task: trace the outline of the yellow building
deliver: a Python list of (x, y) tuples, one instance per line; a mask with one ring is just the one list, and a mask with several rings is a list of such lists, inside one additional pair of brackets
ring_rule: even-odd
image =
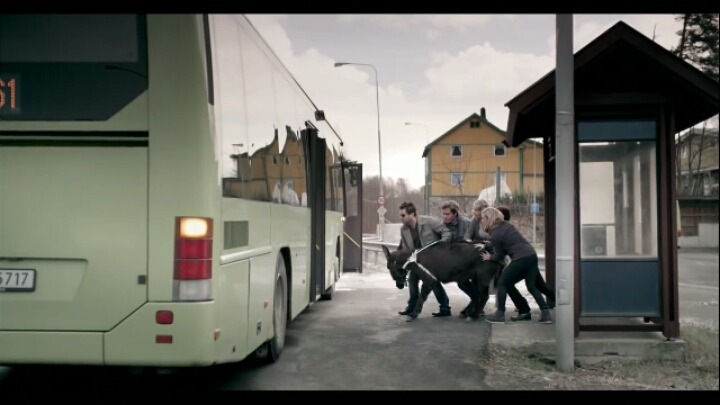
[(427, 204), (430, 213), (438, 212), (438, 207), (444, 200), (451, 199), (458, 201), (465, 213), (469, 214), (472, 202), (477, 199), (481, 190), (494, 186), (496, 174), (499, 168), (501, 181), (505, 182), (513, 195), (520, 194), (543, 194), (543, 145), (530, 139), (517, 148), (509, 148), (504, 144), (505, 132), (487, 120), (484, 107), (480, 109), (480, 114), (474, 113), (426, 146), (422, 156), (425, 160), (425, 180)]

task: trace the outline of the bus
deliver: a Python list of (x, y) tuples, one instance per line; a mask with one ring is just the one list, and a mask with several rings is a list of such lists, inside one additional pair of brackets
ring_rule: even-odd
[(51, 364), (150, 367), (202, 367), (251, 359), (274, 363), (282, 353), (288, 325), (317, 300), (331, 300), (343, 267), (343, 211), (349, 161), (343, 156), (342, 139), (245, 15), (89, 15), (0, 14), (0, 365)]

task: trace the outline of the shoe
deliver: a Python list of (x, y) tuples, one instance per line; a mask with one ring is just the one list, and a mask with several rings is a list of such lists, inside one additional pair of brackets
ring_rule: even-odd
[(545, 324), (549, 324), (553, 322), (552, 319), (549, 309), (547, 310), (542, 310), (541, 312), (541, 316), (538, 322), (541, 323)]
[(531, 320), (531, 313), (529, 312), (527, 313), (520, 313), (520, 314), (516, 316), (512, 316), (511, 319), (514, 322), (518, 321)]
[(398, 312), (399, 315), (409, 315), (413, 312), (409, 309), (407, 308), (403, 310)]
[(500, 324), (504, 324), (505, 322), (505, 316), (504, 311), (497, 310), (493, 315), (485, 317), (485, 321), (489, 323)]
[(451, 316), (451, 312), (449, 311), (439, 311), (441, 312), (432, 313), (432, 316), (437, 317), (442, 317)]
[(556, 306), (556, 304), (554, 300), (550, 301), (549, 299), (547, 302), (548, 306), (550, 309), (554, 309)]

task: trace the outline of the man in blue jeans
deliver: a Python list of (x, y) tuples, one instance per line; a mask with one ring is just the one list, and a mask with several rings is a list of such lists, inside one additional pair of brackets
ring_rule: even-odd
[[(400, 215), (403, 225), (400, 230), (401, 238), (398, 250), (413, 250), (418, 249), (440, 240), (451, 240), (451, 232), (440, 220), (434, 217), (422, 215), (417, 215), (417, 210), (412, 202), (403, 202), (400, 206)], [(415, 271), (410, 271), (408, 278), (408, 284), (410, 296), (405, 309), (399, 312), (400, 315), (408, 315), (413, 312), (420, 294), (419, 283), (419, 279)], [(439, 312), (432, 313), (433, 317), (451, 316), (451, 308), (449, 305), (449, 298), (441, 283), (437, 283), (432, 290), (440, 306)]]

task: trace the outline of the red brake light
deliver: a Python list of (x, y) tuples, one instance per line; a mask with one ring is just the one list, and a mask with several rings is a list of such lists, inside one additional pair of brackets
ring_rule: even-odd
[(161, 324), (172, 324), (174, 319), (173, 312), (171, 311), (164, 310), (160, 310), (156, 312), (156, 323)]
[(174, 280), (203, 280), (212, 278), (212, 252), (213, 246), (212, 242), (213, 222), (211, 218), (195, 217), (176, 217), (175, 248), (175, 263)]
[(175, 275), (175, 280), (195, 280), (210, 279), (212, 276), (211, 260), (176, 260)]
[(160, 343), (171, 344), (173, 343), (173, 336), (171, 335), (156, 335), (156, 343)]
[(212, 239), (177, 239), (177, 254), (176, 259), (204, 259), (212, 257)]

